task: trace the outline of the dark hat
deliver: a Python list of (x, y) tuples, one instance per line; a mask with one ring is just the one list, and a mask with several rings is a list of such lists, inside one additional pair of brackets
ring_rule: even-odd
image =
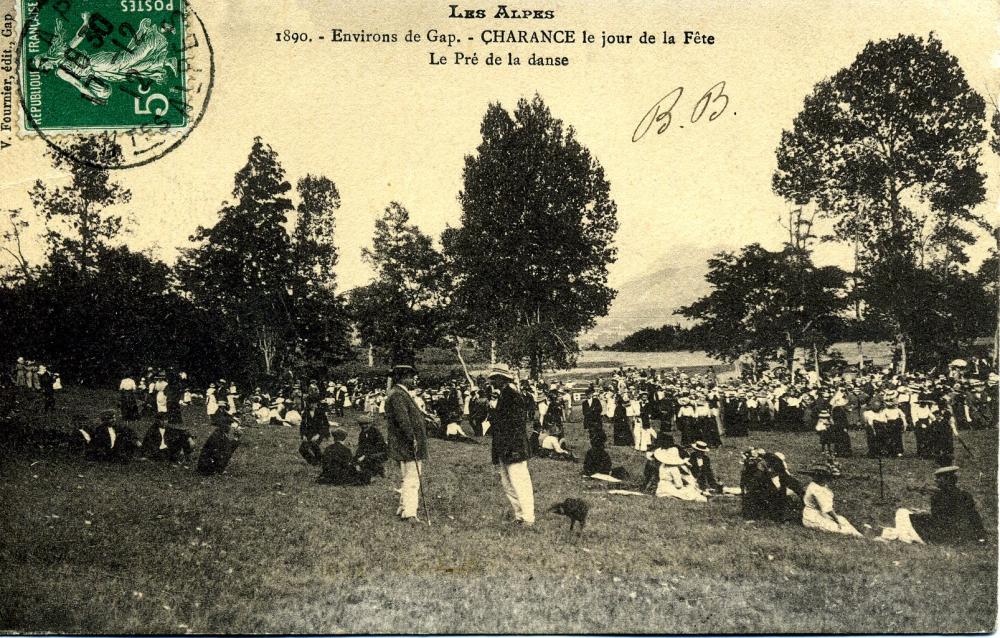
[(357, 421), (359, 425), (369, 425), (373, 423), (372, 417), (366, 414), (363, 414), (358, 417)]
[(397, 374), (416, 373), (416, 369), (412, 364), (402, 363), (398, 363), (393, 366), (392, 370), (393, 374)]
[(331, 435), (333, 439), (337, 441), (341, 441), (346, 440), (348, 435), (346, 431), (340, 428), (332, 429)]

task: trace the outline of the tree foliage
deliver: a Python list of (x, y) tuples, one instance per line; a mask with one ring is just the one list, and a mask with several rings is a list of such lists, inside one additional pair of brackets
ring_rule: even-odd
[(777, 152), (778, 167), (773, 176), (774, 191), (796, 205), (814, 204), (823, 216), (833, 220), (836, 239), (858, 243), (858, 267), (863, 276), (882, 279), (866, 289), (879, 292), (864, 301), (882, 316), (899, 342), (913, 341), (905, 314), (911, 311), (912, 300), (900, 292), (914, 287), (913, 268), (945, 267), (967, 262), (965, 247), (976, 239), (972, 229), (985, 223), (974, 209), (985, 197), (984, 175), (979, 168), (982, 145), (986, 137), (984, 99), (970, 87), (955, 57), (945, 51), (940, 40), (932, 34), (926, 39), (909, 35), (867, 44), (851, 65), (818, 84), (806, 100), (790, 131), (784, 131)]
[(578, 334), (594, 325), (595, 318), (606, 313), (615, 293), (607, 284), (607, 267), (617, 257), (612, 241), (618, 226), (615, 205), (602, 166), (578, 140), (572, 127), (564, 127), (537, 95), (530, 101), (521, 99), (512, 115), (498, 104), (489, 105), (481, 125), (482, 141), (473, 155), (466, 156), (463, 174), (464, 185), (459, 197), (462, 207), (461, 226), (447, 229), (442, 237), (445, 253), (455, 277), (453, 316), (466, 335), (486, 343), (496, 340), (499, 357), (515, 365), (527, 361), (534, 375), (545, 365), (565, 367), (576, 358)]
[(223, 205), (218, 222), (210, 228), (201, 227), (191, 239), (199, 245), (184, 252), (177, 268), (183, 283), (199, 307), (211, 312), (230, 347), (232, 359), (238, 359), (242, 353), (253, 352), (257, 355), (232, 362), (239, 368), (273, 374), (279, 365), (318, 364), (314, 356), (324, 353), (333, 359), (346, 352), (345, 319), (339, 298), (334, 294), (334, 267), (337, 255), (333, 244), (334, 214), (340, 202), (335, 185), (328, 178), (308, 176), (299, 181), (300, 202), (296, 222), (291, 233), (287, 230), (295, 208), (289, 195), (291, 186), (274, 150), (256, 137), (246, 164), (236, 173), (232, 202)]
[(709, 294), (676, 312), (698, 322), (693, 331), (699, 346), (710, 354), (731, 361), (748, 352), (762, 360), (774, 359), (782, 355), (790, 367), (796, 348), (814, 346), (821, 352), (836, 339), (842, 323), (838, 315), (848, 303), (842, 292), (847, 274), (835, 266), (815, 267), (807, 256), (789, 247), (779, 252), (768, 251), (757, 244), (751, 244), (736, 252), (721, 252), (708, 261), (709, 269), (706, 279), (713, 289)]
[(448, 331), (445, 312), (449, 287), (449, 277), (442, 255), (434, 246), (431, 237), (409, 222), (409, 213), (401, 204), (392, 201), (377, 221), (371, 247), (363, 249), (362, 256), (375, 270), (374, 279), (368, 285), (351, 291), (349, 306), (353, 321), (363, 342), (388, 352), (390, 362), (412, 358), (417, 350), (435, 343)]
[[(57, 186), (48, 185), (41, 180), (36, 181), (30, 195), (33, 204), (46, 220), (46, 237), (50, 258), (58, 258), (84, 272), (91, 272), (101, 251), (107, 248), (122, 230), (122, 216), (104, 211), (109, 207), (127, 203), (131, 200), (131, 192), (112, 180), (109, 169), (96, 167), (112, 165), (122, 158), (121, 146), (109, 134), (82, 138), (72, 144), (67, 155), (48, 148), (47, 153), (55, 169), (69, 171), (71, 178), (70, 182)], [(81, 158), (76, 162), (71, 157)]]
[(695, 350), (701, 348), (701, 342), (690, 328), (683, 327), (679, 325), (666, 324), (658, 328), (643, 328), (632, 333), (607, 348), (607, 350), (623, 352), (665, 352), (683, 350)]

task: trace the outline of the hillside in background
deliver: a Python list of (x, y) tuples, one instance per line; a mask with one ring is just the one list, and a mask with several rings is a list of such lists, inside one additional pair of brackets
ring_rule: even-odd
[(635, 331), (645, 327), (659, 328), (665, 324), (689, 325), (689, 321), (673, 313), (678, 308), (691, 303), (708, 292), (709, 288), (704, 278), (708, 269), (707, 260), (722, 248), (696, 248), (686, 245), (660, 258), (660, 266), (647, 273), (634, 277), (617, 287), (618, 293), (607, 316), (599, 319), (595, 328), (580, 337), (582, 348), (594, 344), (602, 347), (612, 345)]

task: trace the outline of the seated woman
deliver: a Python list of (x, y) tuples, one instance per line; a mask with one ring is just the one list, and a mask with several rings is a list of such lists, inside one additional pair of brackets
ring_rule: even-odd
[(804, 489), (800, 481), (791, 474), (788, 470), (784, 455), (779, 452), (766, 452), (761, 456), (769, 479), (767, 491), (765, 495), (765, 518), (779, 522), (800, 522)]
[(697, 482), (686, 467), (687, 459), (681, 458), (678, 447), (672, 447), (668, 449), (659, 448), (653, 452), (654, 460), (660, 463), (659, 478), (655, 495), (659, 497), (670, 497), (687, 501), (706, 502), (707, 498), (698, 488)]
[(895, 516), (895, 527), (883, 528), (879, 541), (897, 540), (907, 543), (959, 544), (969, 542), (984, 542), (986, 534), (982, 520), (971, 495), (958, 487), (957, 466), (945, 466), (934, 472), (937, 491), (932, 495), (930, 512), (918, 512), (903, 508), (897, 510)]
[(803, 499), (802, 524), (806, 527), (823, 531), (844, 534), (859, 537), (863, 535), (844, 517), (836, 513), (834, 509), (834, 496), (827, 483), (834, 477), (827, 466), (819, 466), (806, 473), (811, 475), (813, 480), (806, 488)]
[(587, 452), (583, 464), (583, 474), (587, 476), (591, 476), (595, 474), (610, 474), (612, 467), (612, 460), (605, 448), (606, 435), (602, 432), (591, 435), (591, 447)]

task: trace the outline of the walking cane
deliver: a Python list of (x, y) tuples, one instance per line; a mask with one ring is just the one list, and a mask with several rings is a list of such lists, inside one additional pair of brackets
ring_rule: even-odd
[(413, 437), (414, 455), (414, 462), (418, 477), (419, 495), (419, 501), (423, 508), (425, 517), (427, 521), (428, 526), (431, 526), (431, 520), (426, 500), (426, 498), (419, 459), (417, 459), (417, 453), (418, 449), (416, 433), (415, 432)]
[(878, 462), (880, 485), (880, 500), (885, 500), (884, 489), (883, 466), (883, 459), (881, 449), (878, 454)]

